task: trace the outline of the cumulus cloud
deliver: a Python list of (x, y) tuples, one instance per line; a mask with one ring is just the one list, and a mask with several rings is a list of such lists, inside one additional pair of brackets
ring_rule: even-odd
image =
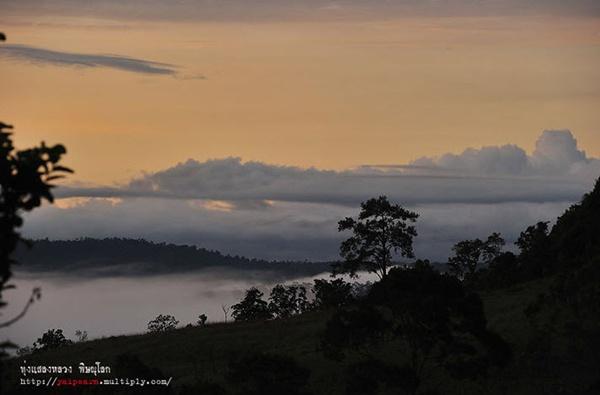
[(554, 176), (574, 176), (578, 179), (588, 183), (600, 175), (600, 160), (587, 157), (585, 152), (578, 148), (576, 140), (570, 130), (545, 130), (538, 139), (533, 153), (529, 155), (521, 148), (515, 145), (491, 146), (478, 149), (468, 148), (460, 154), (447, 153), (439, 157), (422, 157), (410, 163), (406, 168), (410, 174), (454, 174), (492, 176)]
[(177, 73), (173, 65), (146, 60), (116, 55), (88, 54), (58, 51), (24, 45), (13, 44), (0, 46), (0, 56), (6, 57), (18, 60), (30, 62), (36, 64), (49, 64), (57, 66), (98, 68), (99, 67), (109, 68), (144, 74), (165, 75), (175, 76)]
[(597, 166), (597, 160), (588, 159), (584, 151), (579, 150), (577, 146), (577, 141), (569, 130), (546, 130), (537, 141), (535, 149), (529, 161), (533, 171), (549, 174), (554, 174), (558, 172), (561, 174), (576, 173), (580, 172), (582, 168), (589, 164), (593, 166)]

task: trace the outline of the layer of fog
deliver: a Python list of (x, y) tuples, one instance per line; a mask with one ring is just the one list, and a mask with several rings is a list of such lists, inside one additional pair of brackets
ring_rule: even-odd
[[(30, 345), (47, 330), (57, 328), (63, 329), (65, 336), (75, 340), (75, 330), (86, 330), (91, 338), (97, 338), (118, 335), (142, 333), (146, 331), (148, 322), (160, 314), (170, 314), (175, 316), (181, 326), (196, 322), (200, 314), (207, 314), (209, 322), (225, 321), (222, 306), (230, 307), (242, 298), (245, 290), (255, 285), (267, 295), (274, 284), (271, 280), (261, 281), (259, 273), (249, 276), (245, 272), (205, 270), (192, 275), (178, 275), (136, 278), (98, 278), (86, 280), (52, 276), (25, 277), (23, 273), (18, 273), (14, 281), (18, 288), (3, 295), (9, 303), (3, 314), (2, 321), (17, 314), (26, 302), (33, 287), (42, 287), (42, 298), (32, 306), (24, 318), (0, 332), (0, 340), (8, 339), (22, 347)], [(312, 277), (298, 278), (287, 283), (312, 284), (315, 278), (329, 278), (328, 272)], [(372, 275), (362, 274), (358, 281), (371, 281), (375, 279)], [(230, 310), (228, 320), (231, 321)]]

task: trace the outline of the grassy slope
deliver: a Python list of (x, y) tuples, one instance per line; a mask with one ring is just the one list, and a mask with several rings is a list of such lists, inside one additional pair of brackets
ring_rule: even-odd
[[(167, 333), (113, 337), (81, 343), (27, 357), (28, 364), (46, 362), (70, 364), (75, 367), (81, 360), (88, 363), (99, 361), (110, 366), (117, 355), (124, 353), (137, 354), (146, 365), (158, 368), (168, 376), (174, 376), (174, 386), (192, 382), (198, 377), (221, 381), (228, 360), (237, 354), (247, 351), (269, 351), (294, 356), (302, 365), (311, 367), (312, 386), (319, 394), (336, 394), (342, 387), (342, 371), (336, 363), (328, 360), (318, 351), (319, 335), (327, 320), (328, 313), (316, 312), (286, 320), (278, 320), (266, 322), (215, 324), (202, 328), (184, 328)], [(443, 378), (436, 379), (444, 393), (494, 393), (503, 394), (552, 393), (560, 387), (578, 388), (578, 377), (568, 378), (529, 368), (525, 351), (533, 331), (522, 310), (542, 291), (548, 286), (550, 280), (546, 279), (482, 294), (490, 327), (504, 336), (513, 347), (515, 358), (513, 365), (501, 372), (493, 372), (487, 383), (477, 383), (472, 385), (445, 383)], [(7, 368), (13, 375), (9, 381), (16, 382), (17, 360), (13, 360)]]

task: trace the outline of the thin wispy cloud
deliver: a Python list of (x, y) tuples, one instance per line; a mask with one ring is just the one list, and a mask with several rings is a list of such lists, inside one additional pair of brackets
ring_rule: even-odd
[(59, 51), (17, 44), (0, 46), (0, 56), (22, 61), (30, 62), (36, 64), (48, 64), (57, 66), (72, 67), (99, 68), (108, 68), (143, 74), (164, 75), (177, 76), (177, 66), (170, 64), (117, 55), (93, 54), (89, 54)]

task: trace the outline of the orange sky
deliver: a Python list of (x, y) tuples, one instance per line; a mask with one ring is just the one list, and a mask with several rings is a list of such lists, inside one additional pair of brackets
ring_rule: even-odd
[(462, 151), (466, 147), (512, 143), (530, 150), (542, 129), (570, 128), (590, 156), (600, 157), (600, 20), (589, 17), (497, 17), (417, 17), (363, 21), (228, 22), (210, 23), (116, 21), (76, 18), (11, 19), (2, 29), (8, 35), (8, 44), (21, 44), (53, 50), (91, 54), (115, 54), (178, 65), (178, 76), (150, 75), (103, 68), (91, 68), (33, 64), (0, 57), (0, 119), (15, 125), (17, 142), (22, 148), (42, 140), (65, 143), (69, 151), (66, 163), (77, 171), (72, 180), (100, 183), (122, 182), (141, 172), (161, 169), (190, 158), (201, 160), (231, 156), (274, 163), (339, 169), (371, 163), (405, 163), (420, 156)]

